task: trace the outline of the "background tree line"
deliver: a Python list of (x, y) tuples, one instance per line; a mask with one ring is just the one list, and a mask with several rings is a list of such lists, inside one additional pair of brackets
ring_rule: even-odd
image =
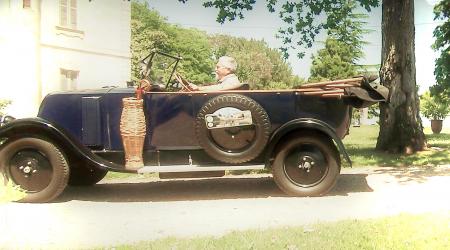
[(300, 85), (304, 80), (293, 74), (291, 66), (285, 60), (281, 52), (276, 49), (269, 48), (266, 41), (232, 37), (227, 35), (209, 35), (205, 32), (193, 28), (189, 29), (170, 24), (155, 10), (149, 9), (148, 3), (132, 1), (131, 6), (131, 28), (132, 38), (131, 42), (132, 60), (132, 75), (135, 81), (139, 78), (140, 67), (138, 62), (143, 58), (154, 48), (173, 55), (179, 55), (183, 58), (177, 69), (185, 78), (194, 83), (199, 84), (214, 82), (214, 69), (217, 59), (224, 55), (232, 56), (237, 60), (238, 64), (237, 74), (240, 80), (249, 84), (254, 89), (289, 88), (296, 85)]

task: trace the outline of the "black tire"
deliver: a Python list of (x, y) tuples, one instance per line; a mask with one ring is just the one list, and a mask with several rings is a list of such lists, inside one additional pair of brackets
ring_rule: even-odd
[(5, 145), (0, 152), (0, 170), (7, 180), (11, 180), (15, 184), (20, 186), (28, 195), (19, 202), (30, 202), (35, 203), (51, 201), (61, 194), (67, 185), (69, 176), (69, 167), (65, 157), (59, 149), (51, 143), (38, 138), (21, 138), (10, 142)]
[(318, 196), (326, 194), (335, 184), (340, 171), (340, 160), (338, 152), (331, 140), (321, 135), (312, 133), (307, 135), (301, 134), (290, 136), (290, 139), (279, 146), (272, 166), (272, 171), (274, 180), (281, 190), (289, 195), (296, 196)]
[(71, 170), (69, 178), (68, 185), (73, 186), (90, 186), (94, 185), (100, 181), (105, 177), (108, 172), (108, 170), (102, 169), (94, 166), (86, 165), (71, 166)]
[[(200, 145), (208, 155), (217, 160), (227, 163), (241, 163), (249, 161), (257, 157), (262, 152), (266, 145), (270, 135), (271, 124), (266, 112), (259, 104), (252, 99), (243, 95), (233, 94), (225, 94), (213, 98), (203, 105), (197, 116), (195, 125), (197, 138)], [(248, 126), (240, 127), (224, 128), (208, 129), (205, 122), (205, 115), (213, 113), (222, 108), (227, 108), (229, 107), (241, 110), (250, 110), (253, 124)]]

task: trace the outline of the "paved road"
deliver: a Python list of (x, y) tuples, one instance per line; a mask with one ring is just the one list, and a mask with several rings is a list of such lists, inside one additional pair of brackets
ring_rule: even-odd
[(156, 179), (142, 184), (142, 179), (128, 180), (132, 183), (102, 183), (93, 187), (83, 188), (69, 187), (56, 202), (49, 204), (23, 204), (13, 203), (0, 206), (0, 248), (36, 247), (61, 249), (62, 248), (108, 246), (170, 236), (187, 237), (198, 235), (220, 235), (235, 230), (276, 227), (291, 225), (305, 225), (321, 221), (334, 221), (352, 218), (357, 219), (371, 218), (402, 213), (417, 213), (441, 211), (450, 212), (450, 165), (437, 168), (423, 169), (366, 168), (362, 169), (344, 169), (336, 186), (329, 195), (324, 197), (302, 198), (287, 197), (280, 192), (270, 177), (262, 175), (250, 176), (239, 176), (214, 179), (162, 181)]

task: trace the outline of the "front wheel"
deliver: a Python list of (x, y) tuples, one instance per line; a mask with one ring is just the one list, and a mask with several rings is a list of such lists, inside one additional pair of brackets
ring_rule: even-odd
[(26, 197), (19, 201), (23, 202), (48, 202), (60, 195), (68, 183), (69, 171), (69, 167), (65, 157), (59, 149), (51, 143), (41, 139), (35, 138), (21, 138), (10, 142), (5, 145), (0, 152), (0, 171), (6, 178), (22, 188), (27, 193)]
[(331, 140), (321, 135), (316, 135), (297, 135), (279, 146), (273, 164), (272, 169), (274, 180), (281, 190), (290, 195), (297, 196), (318, 196), (327, 193), (335, 184), (340, 171), (339, 156), (338, 152)]

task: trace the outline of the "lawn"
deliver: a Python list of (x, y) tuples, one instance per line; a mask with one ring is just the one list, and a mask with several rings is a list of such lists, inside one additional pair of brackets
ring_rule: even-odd
[(343, 141), (353, 163), (353, 166), (432, 166), (450, 164), (450, 128), (446, 128), (439, 134), (432, 134), (431, 130), (427, 127), (424, 131), (427, 139), (429, 149), (412, 155), (393, 154), (381, 152), (375, 150), (376, 143), (379, 131), (379, 127), (375, 125), (370, 126), (352, 127), (351, 126), (350, 133)]
[[(431, 129), (426, 127), (424, 131), (428, 142), (429, 149), (412, 155), (393, 154), (381, 152), (375, 150), (376, 143), (379, 131), (379, 127), (375, 125), (370, 126), (350, 127), (350, 134), (345, 137), (343, 141), (347, 151), (353, 163), (353, 167), (372, 166), (395, 166), (399, 167), (406, 166), (429, 166), (431, 167), (439, 165), (450, 164), (450, 128), (446, 128), (439, 134), (432, 134)], [(109, 172), (105, 179), (119, 179), (136, 178), (134, 174), (129, 174)], [(141, 177), (144, 178), (157, 178), (158, 174), (149, 174)], [(243, 171), (237, 171), (230, 174), (236, 174), (243, 173)], [(349, 166), (343, 161), (344, 166)], [(261, 172), (268, 172), (267, 169)], [(253, 173), (256, 171), (250, 171)]]
[(392, 217), (387, 217), (379, 219), (359, 220), (352, 220), (298, 227), (292, 227), (264, 230), (253, 230), (229, 233), (221, 237), (198, 237), (190, 239), (177, 239), (172, 237), (154, 241), (142, 242), (135, 244), (118, 246), (114, 249), (293, 249), (420, 249), (450, 249), (450, 212), (442, 212), (433, 214), (411, 215), (404, 214)]

